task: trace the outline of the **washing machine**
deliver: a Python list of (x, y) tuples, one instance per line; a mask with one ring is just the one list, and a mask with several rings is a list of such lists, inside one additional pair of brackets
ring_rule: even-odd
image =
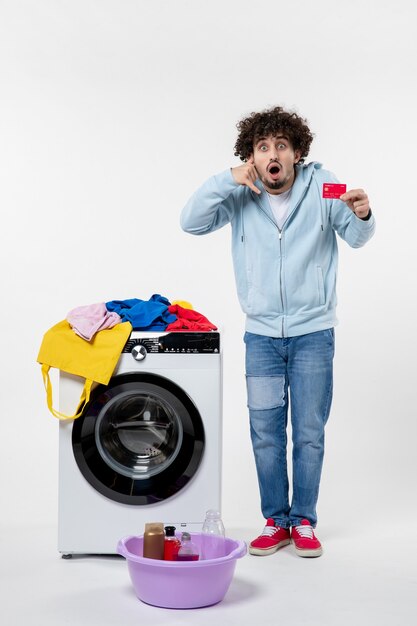
[[(65, 556), (76, 554), (114, 554), (119, 538), (128, 535), (142, 534), (146, 522), (159, 522), (192, 532), (201, 530), (207, 508), (221, 508), (222, 408), (222, 357), (219, 332), (184, 332), (146, 333), (133, 331), (125, 346), (109, 384), (95, 386), (88, 404), (79, 418), (59, 424), (58, 550)], [(80, 396), (82, 380), (61, 371), (59, 382), (59, 411), (69, 414), (73, 412)]]

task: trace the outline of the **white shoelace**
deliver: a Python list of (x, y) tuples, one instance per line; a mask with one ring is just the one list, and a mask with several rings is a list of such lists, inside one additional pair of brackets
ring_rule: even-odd
[(305, 538), (313, 539), (313, 529), (311, 525), (300, 525), (295, 527), (299, 535)]
[(271, 536), (275, 534), (279, 529), (278, 527), (270, 526), (265, 526), (261, 534), (261, 536)]

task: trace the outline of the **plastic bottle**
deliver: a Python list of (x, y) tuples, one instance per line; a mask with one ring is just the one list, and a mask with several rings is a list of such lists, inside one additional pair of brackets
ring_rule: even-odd
[(202, 548), (202, 559), (210, 559), (222, 557), (226, 555), (225, 529), (219, 513), (221, 512), (211, 509), (206, 512), (206, 517), (202, 529), (202, 540), (201, 544)]
[(158, 559), (164, 559), (164, 544), (165, 536), (163, 523), (145, 523), (145, 530), (143, 538), (143, 556), (147, 558)]
[(182, 533), (181, 545), (175, 560), (180, 561), (195, 561), (199, 560), (199, 550), (197, 546), (193, 543), (191, 539), (191, 535), (187, 532)]
[(176, 557), (181, 546), (180, 540), (175, 536), (175, 532), (176, 528), (173, 526), (166, 526), (165, 529), (164, 555), (164, 560), (176, 560)]

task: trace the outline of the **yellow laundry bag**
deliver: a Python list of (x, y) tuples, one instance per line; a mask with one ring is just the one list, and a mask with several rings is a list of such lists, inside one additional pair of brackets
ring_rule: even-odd
[[(133, 326), (128, 322), (117, 324), (112, 328), (97, 332), (90, 342), (77, 335), (65, 319), (48, 330), (44, 336), (37, 359), (40, 364), (46, 392), (48, 408), (53, 415), (59, 419), (65, 420), (78, 418), (89, 400), (93, 382), (108, 385), (124, 346), (129, 337)], [(76, 414), (71, 416), (63, 414), (53, 408), (52, 387), (49, 374), (50, 367), (84, 378), (85, 382)]]

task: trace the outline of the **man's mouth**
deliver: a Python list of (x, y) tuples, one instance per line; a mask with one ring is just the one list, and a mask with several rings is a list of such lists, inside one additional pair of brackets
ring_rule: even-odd
[(267, 170), (273, 179), (276, 179), (279, 175), (281, 169), (279, 165), (276, 163), (272, 163), (268, 166)]

